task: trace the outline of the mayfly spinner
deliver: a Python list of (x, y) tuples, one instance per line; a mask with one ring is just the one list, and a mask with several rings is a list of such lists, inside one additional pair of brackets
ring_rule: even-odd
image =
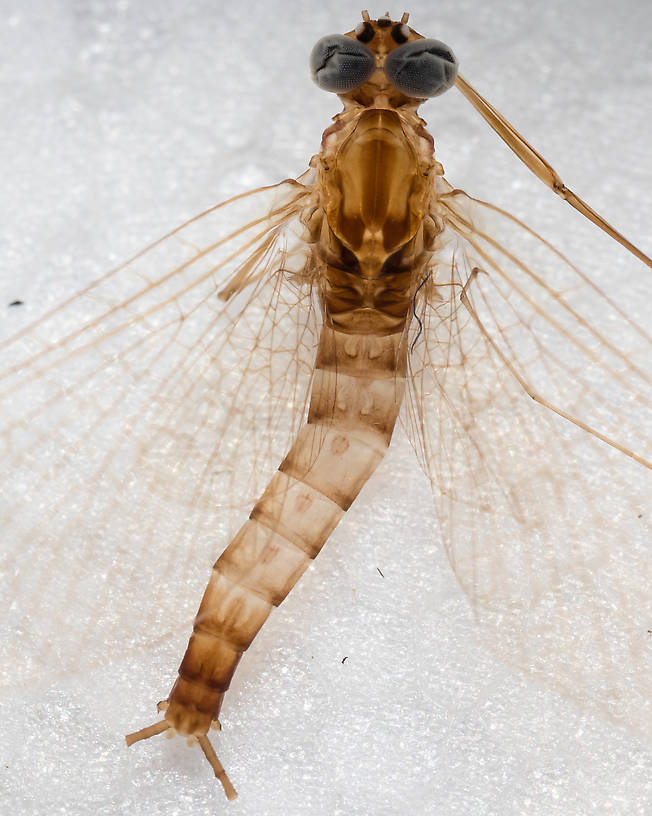
[[(648, 267), (652, 261), (563, 184), (553, 168), (460, 74), (451, 48), (387, 16), (372, 20), (366, 11), (355, 30), (319, 39), (309, 59), (315, 83), (344, 102), (304, 176), (236, 197), (191, 220), (1, 346), (8, 362), (0, 378), (2, 462), (8, 485), (4, 525), (18, 545), (40, 540), (56, 553), (74, 545), (81, 553), (108, 540), (119, 550), (133, 539), (206, 539), (221, 513), (239, 506), (265, 480), (248, 517), (214, 565), (175, 684), (163, 704), (164, 719), (127, 737), (128, 745), (167, 730), (199, 744), (230, 799), (236, 794), (208, 739), (239, 661), (274, 607), (286, 597), (382, 461), (399, 419), (432, 483), (449, 561), (497, 652), (570, 694), (580, 685), (595, 707), (622, 724), (650, 732), (650, 679), (640, 667), (650, 621), (650, 562), (637, 520), (641, 515), (652, 456), (644, 427), (650, 411), (649, 337), (618, 302), (604, 294), (557, 250), (513, 217), (449, 185), (417, 107), (455, 86), (533, 174)], [(66, 587), (54, 586), (44, 559), (33, 596), (65, 603)], [(106, 608), (110, 581), (106, 578), (92, 596)], [(568, 482), (561, 490), (554, 471), (566, 461)], [(55, 631), (43, 648), (57, 648)]]

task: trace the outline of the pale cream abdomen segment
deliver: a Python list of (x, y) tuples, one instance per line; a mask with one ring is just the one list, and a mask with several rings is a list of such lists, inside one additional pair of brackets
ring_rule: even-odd
[(171, 726), (183, 734), (205, 734), (218, 711), (237, 664), (274, 606), (278, 606), (297, 582), (382, 459), (390, 440), (403, 395), (404, 349), (399, 335), (377, 337), (347, 334), (324, 327), (320, 341), (308, 420), (244, 525), (215, 564), (195, 622), (194, 629), (164, 716)]

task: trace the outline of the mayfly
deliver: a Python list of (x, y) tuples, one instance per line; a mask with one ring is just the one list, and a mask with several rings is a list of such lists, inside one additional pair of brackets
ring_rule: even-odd
[[(2, 595), (8, 629), (21, 630), (23, 642), (6, 644), (19, 681), (44, 667), (61, 666), (56, 615), (38, 631), (30, 626), (42, 610), (64, 609), (71, 592), (92, 600), (64, 634), (80, 640), (79, 660), (91, 661), (126, 638), (124, 619), (108, 613), (99, 638), (89, 638), (101, 610), (114, 610), (125, 582), (120, 557), (133, 543), (172, 540), (204, 547), (228, 512), (256, 498), (248, 517), (216, 562), (161, 722), (128, 736), (129, 743), (167, 730), (199, 743), (230, 798), (236, 794), (207, 737), (239, 661), (270, 613), (285, 598), (381, 462), (399, 418), (433, 486), (450, 563), (499, 653), (571, 694), (579, 684), (595, 707), (619, 722), (650, 733), (650, 676), (642, 670), (650, 620), (650, 564), (642, 525), (652, 456), (644, 429), (650, 413), (649, 335), (559, 252), (511, 216), (448, 185), (417, 107), (455, 86), (536, 176), (649, 267), (652, 261), (568, 189), (550, 166), (491, 105), (459, 75), (452, 49), (387, 16), (374, 20), (364, 11), (360, 25), (346, 34), (323, 37), (312, 50), (311, 67), (316, 84), (344, 102), (304, 176), (236, 197), (194, 218), (3, 345), (2, 406), (3, 530), (8, 537), (14, 581), (39, 544), (39, 558), (30, 565), (32, 606), (16, 604), (11, 580)], [(134, 621), (132, 631), (154, 627), (172, 589), (152, 576), (153, 565), (141, 588), (152, 593), (153, 621)], [(106, 571), (96, 577), (83, 570), (89, 552), (106, 552)], [(36, 666), (17, 659), (25, 640), (35, 640)], [(70, 559), (67, 580), (53, 579), (53, 563)], [(572, 475), (562, 489), (554, 474), (560, 461)], [(181, 566), (192, 556), (178, 549)]]

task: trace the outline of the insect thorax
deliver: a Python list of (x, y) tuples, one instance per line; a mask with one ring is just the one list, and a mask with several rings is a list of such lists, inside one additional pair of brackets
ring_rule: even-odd
[(389, 333), (402, 330), (409, 312), (415, 279), (430, 256), (437, 232), (430, 215), (434, 202), (433, 176), (442, 171), (434, 158), (432, 142), (423, 128), (422, 120), (412, 111), (405, 115), (389, 108), (372, 107), (345, 111), (325, 134), (319, 159), (320, 188), (322, 192), (322, 220), (317, 252), (323, 265), (325, 314), (331, 324), (344, 331)]

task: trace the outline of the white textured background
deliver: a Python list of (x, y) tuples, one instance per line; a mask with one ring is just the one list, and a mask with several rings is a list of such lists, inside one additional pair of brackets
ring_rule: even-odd
[[(126, 750), (122, 734), (154, 720), (153, 704), (169, 692), (187, 634), (134, 657), (112, 655), (94, 672), (0, 697), (0, 810), (7, 814), (297, 814), (578, 815), (642, 816), (652, 814), (652, 752), (629, 735), (593, 718), (498, 663), (474, 641), (470, 614), (440, 548), (428, 487), (406, 447), (399, 443), (302, 582), (267, 624), (240, 668), (224, 707), (218, 752), (241, 796), (229, 805), (200, 754), (179, 740), (151, 740)], [(230, 195), (302, 172), (339, 104), (310, 83), (308, 53), (320, 35), (350, 30), (359, 21), (359, 8), (350, 2), (220, 2), (216, 0), (29, 0), (13, 3), (0, 1), (1, 165), (0, 318), (10, 331), (191, 215)], [(448, 43), (459, 57), (462, 73), (542, 151), (567, 183), (632, 239), (651, 250), (652, 164), (649, 145), (652, 110), (652, 6), (639, 0), (529, 3), (417, 0), (409, 9), (414, 29)], [(612, 257), (606, 240), (575, 241), (579, 221), (533, 179), (455, 91), (423, 107), (449, 180), (470, 192), (507, 207), (575, 254), (589, 272), (598, 260), (604, 276)], [(4, 306), (18, 297), (26, 302), (20, 310)]]

